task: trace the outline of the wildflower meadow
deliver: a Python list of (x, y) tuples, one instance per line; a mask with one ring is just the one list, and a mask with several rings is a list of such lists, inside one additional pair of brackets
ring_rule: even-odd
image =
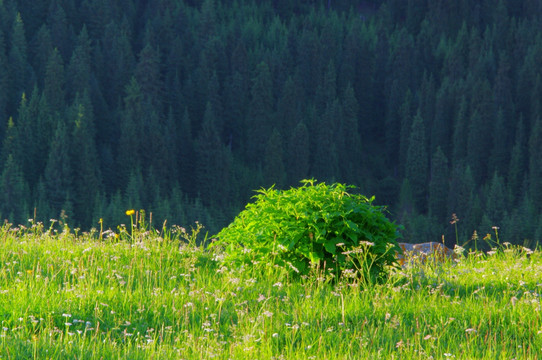
[(292, 279), (289, 270), (279, 266), (230, 268), (219, 261), (223, 254), (217, 249), (209, 249), (200, 223), (187, 230), (180, 227), (159, 230), (145, 229), (139, 221), (132, 228), (82, 233), (57, 223), (47, 227), (39, 223), (16, 227), (7, 224), (0, 228), (0, 359), (380, 359), (538, 359), (542, 353), (542, 329), (540, 295), (542, 288), (542, 257), (539, 251), (505, 245), (488, 253), (470, 252), (453, 262), (414, 264), (391, 272), (383, 282), (367, 286), (351, 276), (335, 277), (315, 269), (308, 275)]

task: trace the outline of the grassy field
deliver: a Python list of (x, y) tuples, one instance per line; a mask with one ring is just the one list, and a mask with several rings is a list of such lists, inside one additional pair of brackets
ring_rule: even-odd
[(413, 266), (392, 274), (386, 283), (365, 288), (351, 279), (335, 282), (316, 276), (290, 280), (285, 269), (270, 267), (263, 271), (248, 267), (236, 270), (217, 266), (216, 255), (195, 244), (195, 233), (176, 226), (168, 233), (136, 231), (132, 232), (77, 234), (66, 228), (54, 231), (39, 224), (26, 228), (1, 227), (0, 232), (0, 359), (363, 359), (542, 359), (542, 329), (540, 295), (542, 291), (542, 257), (540, 252), (510, 247), (488, 254), (471, 254), (454, 263)]

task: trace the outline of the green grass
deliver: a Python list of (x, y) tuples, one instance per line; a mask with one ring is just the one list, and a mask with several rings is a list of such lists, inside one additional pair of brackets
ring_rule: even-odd
[(520, 248), (508, 248), (489, 255), (472, 254), (456, 263), (415, 266), (394, 274), (383, 284), (364, 288), (352, 280), (335, 282), (316, 276), (290, 280), (287, 270), (277, 267), (257, 271), (250, 267), (231, 269), (218, 266), (217, 257), (222, 256), (195, 245), (195, 235), (176, 228), (166, 236), (157, 232), (122, 231), (119, 240), (111, 232), (99, 240), (99, 234), (76, 234), (67, 230), (56, 232), (43, 229), (39, 224), (27, 229), (14, 229), (6, 225), (0, 231), (0, 359), (379, 359), (536, 359), (542, 357), (542, 328), (540, 296), (542, 289), (542, 257), (539, 251), (529, 254)]

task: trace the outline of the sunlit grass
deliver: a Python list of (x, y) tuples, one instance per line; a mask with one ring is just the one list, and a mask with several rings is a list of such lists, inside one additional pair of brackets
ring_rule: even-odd
[(177, 226), (168, 232), (135, 230), (76, 235), (66, 227), (55, 232), (37, 224), (25, 229), (6, 226), (0, 229), (0, 359), (212, 359), (358, 359), (362, 358), (403, 359), (502, 359), (537, 359), (542, 352), (542, 329), (540, 295), (542, 288), (542, 257), (539, 252), (508, 246), (487, 255), (474, 253), (455, 262), (412, 266), (394, 274), (383, 284), (365, 288), (352, 280), (335, 282), (319, 276), (291, 279), (286, 270), (278, 267), (233, 269), (217, 266), (217, 254), (197, 245), (194, 234)]

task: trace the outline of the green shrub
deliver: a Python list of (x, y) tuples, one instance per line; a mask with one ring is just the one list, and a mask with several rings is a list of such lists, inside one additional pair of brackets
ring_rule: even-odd
[(225, 265), (248, 263), (255, 264), (275, 264), (286, 267), (300, 274), (308, 274), (311, 267), (318, 267), (336, 275), (354, 273), (370, 281), (379, 280), (386, 272), (386, 266), (396, 266), (396, 251), (401, 251), (396, 241), (399, 228), (385, 217), (383, 207), (372, 205), (374, 197), (369, 199), (361, 195), (349, 193), (354, 187), (341, 184), (328, 185), (311, 180), (302, 180), (302, 186), (283, 191), (272, 188), (259, 190), (254, 203), (249, 203), (230, 225), (219, 233), (211, 246), (223, 248), (224, 256), (222, 260)]

